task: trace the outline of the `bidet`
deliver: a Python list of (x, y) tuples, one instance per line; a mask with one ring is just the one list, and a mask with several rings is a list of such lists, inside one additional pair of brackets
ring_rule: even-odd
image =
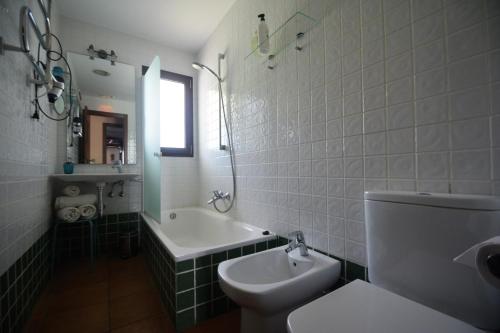
[(241, 328), (242, 333), (258, 332), (263, 333), (272, 333), (286, 332), (286, 318), (292, 310), (310, 301), (335, 284), (340, 275), (340, 262), (334, 259), (314, 251), (310, 251), (308, 256), (301, 255), (299, 247), (286, 253), (287, 245), (277, 248), (222, 262), (218, 267), (219, 283), (226, 295), (242, 307)]

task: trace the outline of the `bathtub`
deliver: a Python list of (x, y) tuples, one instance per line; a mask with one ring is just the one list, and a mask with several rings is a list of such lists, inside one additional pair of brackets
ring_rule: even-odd
[(266, 234), (265, 230), (233, 219), (229, 216), (213, 212), (207, 209), (196, 207), (169, 210), (162, 212), (162, 223), (158, 222), (146, 214), (143, 214), (143, 218), (149, 227), (163, 244), (166, 249), (176, 262), (215, 253), (229, 249), (272, 239), (276, 237), (274, 234)]

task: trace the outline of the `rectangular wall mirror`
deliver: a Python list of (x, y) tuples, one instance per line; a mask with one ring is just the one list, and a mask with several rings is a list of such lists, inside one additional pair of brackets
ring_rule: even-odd
[(87, 55), (68, 52), (67, 58), (72, 70), (73, 99), (76, 103), (76, 112), (82, 122), (82, 130), (79, 135), (74, 133), (72, 126), (68, 126), (67, 149), (67, 159), (77, 164), (136, 164), (136, 127), (135, 70), (133, 66), (117, 62), (112, 63), (108, 60), (96, 57), (92, 59)]

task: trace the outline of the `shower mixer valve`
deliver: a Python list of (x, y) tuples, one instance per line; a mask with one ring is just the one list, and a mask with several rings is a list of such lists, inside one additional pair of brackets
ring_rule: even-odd
[(231, 195), (228, 192), (224, 193), (223, 191), (219, 190), (215, 190), (211, 193), (213, 193), (213, 197), (206, 203), (209, 204), (215, 204), (215, 202), (222, 199), (223, 200), (229, 200), (231, 199)]

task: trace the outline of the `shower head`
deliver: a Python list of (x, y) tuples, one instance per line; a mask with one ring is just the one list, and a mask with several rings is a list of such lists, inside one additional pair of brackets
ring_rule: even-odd
[(214, 71), (210, 68), (209, 67), (198, 62), (193, 62), (192, 65), (193, 68), (200, 71), (204, 69), (208, 70), (211, 74), (213, 74), (221, 83), (222, 81), (222, 80), (219, 76), (219, 75), (214, 72), (216, 71)]

